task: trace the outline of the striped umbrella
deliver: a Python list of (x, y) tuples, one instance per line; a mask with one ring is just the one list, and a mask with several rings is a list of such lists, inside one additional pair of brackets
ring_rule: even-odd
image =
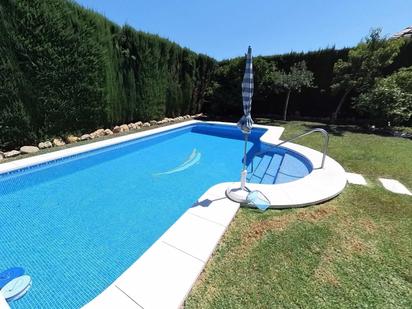
[(253, 121), (251, 117), (251, 109), (252, 99), (254, 87), (253, 76), (252, 53), (250, 45), (248, 48), (248, 52), (246, 56), (246, 62), (245, 71), (242, 83), (242, 88), (243, 108), (244, 114), (239, 121), (238, 125), (244, 134), (249, 134), (251, 130), (253, 125)]
[(248, 135), (249, 135), (252, 129), (253, 125), (253, 121), (251, 117), (251, 110), (253, 91), (254, 87), (253, 78), (252, 51), (250, 45), (246, 56), (246, 62), (245, 71), (242, 83), (242, 88), (243, 108), (244, 114), (239, 121), (237, 125), (241, 130), (244, 134), (245, 138), (244, 150), (243, 169), (241, 175), (241, 186), (242, 190), (245, 190), (245, 186), (247, 173), (246, 164), (246, 156)]

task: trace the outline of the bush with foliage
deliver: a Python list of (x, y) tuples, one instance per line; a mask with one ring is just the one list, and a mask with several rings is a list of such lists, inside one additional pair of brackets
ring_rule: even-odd
[(307, 69), (305, 61), (301, 61), (294, 64), (290, 68), (289, 72), (281, 71), (275, 71), (269, 75), (272, 82), (275, 88), (279, 92), (286, 92), (286, 97), (283, 112), (283, 120), (286, 120), (290, 96), (292, 92), (300, 93), (304, 88), (308, 88), (313, 86), (313, 79), (314, 81), (313, 72)]
[(378, 79), (372, 89), (365, 93), (361, 94), (356, 102), (356, 107), (365, 112), (368, 117), (374, 120), (378, 124), (385, 125), (389, 122), (393, 125), (412, 125), (412, 66), (407, 68), (403, 68), (387, 77)]
[(387, 40), (380, 37), (381, 29), (375, 29), (370, 32), (370, 35), (354, 48), (350, 50), (346, 60), (339, 59), (334, 66), (334, 76), (331, 88), (335, 93), (342, 93), (338, 104), (335, 111), (332, 115), (332, 120), (336, 120), (341, 109), (349, 93), (353, 92), (353, 98), (356, 98), (360, 93), (364, 93), (373, 87), (376, 78), (381, 77), (384, 73), (385, 68), (392, 64), (398, 55), (401, 48), (405, 41), (401, 39), (393, 40)]

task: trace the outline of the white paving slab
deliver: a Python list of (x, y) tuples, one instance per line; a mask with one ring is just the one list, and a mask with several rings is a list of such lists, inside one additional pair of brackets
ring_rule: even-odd
[(114, 285), (111, 285), (103, 292), (97, 297), (83, 307), (83, 308), (88, 309), (113, 308), (132, 309), (136, 309), (143, 308), (118, 288)]
[(210, 221), (187, 212), (159, 239), (169, 245), (186, 253), (204, 262), (206, 262), (210, 256), (224, 232), (225, 230), (225, 226)]
[(205, 263), (181, 251), (162, 242), (157, 241), (148, 251), (119, 278), (113, 284), (122, 290), (140, 305), (146, 309), (169, 308), (178, 308), (183, 303), (193, 284), (204, 267)]
[[(216, 223), (220, 224), (225, 227), (230, 224), (239, 208), (239, 204), (234, 202), (230, 200), (226, 197), (225, 192), (227, 185), (225, 184), (219, 184), (209, 189), (188, 211), (188, 213), (204, 218)], [(211, 193), (209, 196), (209, 191)]]
[(349, 183), (358, 185), (362, 185), (366, 186), (367, 184), (366, 180), (365, 179), (361, 174), (346, 172), (346, 176)]
[(412, 195), (412, 193), (401, 183), (397, 180), (391, 179), (382, 178), (379, 178), (379, 180), (386, 189), (394, 193), (410, 195)]

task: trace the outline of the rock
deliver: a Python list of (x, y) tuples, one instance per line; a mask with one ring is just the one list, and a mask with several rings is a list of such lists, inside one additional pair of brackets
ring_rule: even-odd
[(104, 130), (105, 129), (99, 129), (91, 133), (90, 134), (91, 139), (98, 138), (96, 137), (101, 137), (105, 135)]
[(129, 130), (132, 130), (136, 128), (136, 125), (133, 123), (129, 123), (128, 126)]
[(121, 130), (120, 126), (115, 126), (113, 129), (113, 133), (120, 133), (121, 131)]
[(0, 161), (4, 159), (4, 153), (0, 151)]
[(20, 151), (15, 150), (11, 150), (11, 151), (6, 152), (2, 155), (4, 155), (4, 158), (9, 158), (14, 157), (20, 155)]
[(125, 132), (129, 131), (129, 129), (128, 125), (124, 124), (120, 126), (121, 132)]
[(151, 120), (150, 123), (151, 127), (152, 125), (156, 125), (157, 123), (157, 121), (155, 120)]
[(95, 131), (96, 135), (100, 137), (104, 136), (105, 134), (105, 129), (99, 129)]
[(58, 147), (61, 146), (65, 145), (65, 142), (60, 138), (54, 138), (52, 141), (52, 143), (53, 145)]
[(186, 115), (185, 114), (184, 119), (190, 119), (191, 118), (190, 115)]
[(135, 123), (136, 127), (140, 127), (144, 124), (140, 121), (139, 121)]
[(77, 142), (79, 139), (79, 138), (73, 135), (70, 135), (65, 137), (65, 142), (67, 143), (71, 143), (69, 144)]
[(38, 148), (40, 149), (44, 149), (53, 147), (53, 144), (49, 141), (44, 141), (46, 142), (41, 142), (38, 144)]
[(104, 131), (105, 135), (113, 135), (113, 132), (109, 129), (105, 129)]
[(84, 134), (78, 139), (81, 141), (87, 140), (91, 139), (91, 138), (90, 134)]
[(149, 127), (152, 125), (148, 122), (144, 122), (146, 123), (143, 123), (142, 127)]
[(20, 153), (24, 154), (28, 154), (35, 153), (39, 151), (39, 148), (35, 146), (22, 146), (20, 149)]

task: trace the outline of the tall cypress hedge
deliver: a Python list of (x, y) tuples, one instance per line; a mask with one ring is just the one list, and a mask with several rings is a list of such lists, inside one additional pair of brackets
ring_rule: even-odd
[(215, 63), (213, 59), (193, 52), (157, 36), (137, 31), (129, 26), (120, 27), (95, 12), (83, 8), (72, 1), (60, 0), (0, 0), (0, 46), (1, 50), (0, 71), (0, 150), (6, 150), (27, 143), (32, 143), (44, 138), (95, 129), (100, 126), (107, 126), (131, 121), (146, 120), (197, 112), (201, 109)]

